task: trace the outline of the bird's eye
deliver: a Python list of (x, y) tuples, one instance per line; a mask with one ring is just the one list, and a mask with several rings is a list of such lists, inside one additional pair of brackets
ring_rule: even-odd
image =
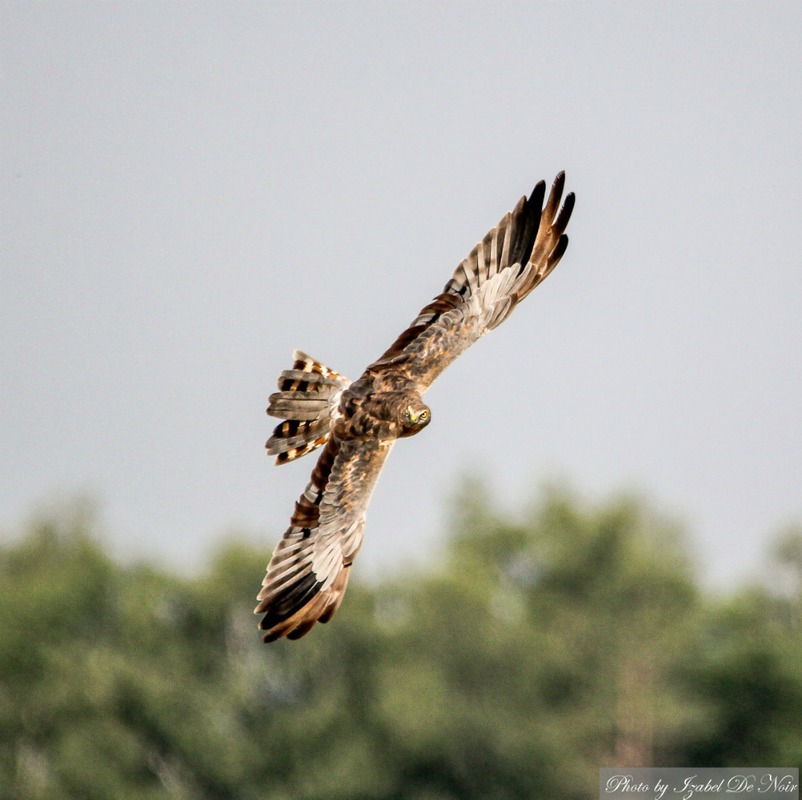
[(423, 409), (416, 413), (411, 407), (406, 409), (404, 416), (407, 422), (413, 425), (419, 425), (428, 421), (431, 413), (426, 409)]

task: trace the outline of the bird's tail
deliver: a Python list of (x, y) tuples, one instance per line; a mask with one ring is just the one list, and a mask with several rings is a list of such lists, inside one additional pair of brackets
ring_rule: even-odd
[(341, 393), (351, 383), (345, 377), (316, 361), (297, 349), (293, 354), (294, 362), (292, 369), (283, 371), (278, 381), (279, 392), (270, 395), (267, 413), (283, 420), (276, 428), (266, 444), (267, 454), (276, 456), (275, 464), (283, 464), (305, 455), (324, 444), (328, 438), (333, 424), (339, 415), (338, 408)]

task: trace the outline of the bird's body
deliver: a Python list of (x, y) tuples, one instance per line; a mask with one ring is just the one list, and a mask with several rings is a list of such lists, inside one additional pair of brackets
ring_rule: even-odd
[(388, 442), (415, 434), (427, 424), (431, 413), (422, 400), (419, 389), (414, 381), (398, 371), (390, 370), (376, 373), (369, 370), (344, 391), (340, 403), (342, 418), (338, 431), (341, 436), (364, 439), (374, 438), (382, 442)]
[(431, 413), (421, 397), (438, 375), (483, 334), (499, 325), (522, 299), (551, 272), (565, 252), (568, 241), (565, 231), (575, 200), (570, 193), (560, 209), (564, 175), (559, 173), (544, 209), (545, 185), (543, 181), (490, 231), (459, 266), (440, 294), (424, 309), (383, 355), (353, 383), (303, 353), (295, 351), (293, 368), (280, 374), (277, 393), (271, 395), (268, 413), (283, 419), (267, 443), (267, 452), (277, 456), (276, 463), (286, 463), (323, 446), (308, 486), (297, 502), (290, 524), (271, 558), (254, 613), (265, 614), (260, 623), (266, 641), (304, 636), (316, 622), (327, 622), (338, 608), (346, 588), (351, 566), (362, 542), (366, 510), (383, 464), (396, 440), (419, 433), (431, 420)]

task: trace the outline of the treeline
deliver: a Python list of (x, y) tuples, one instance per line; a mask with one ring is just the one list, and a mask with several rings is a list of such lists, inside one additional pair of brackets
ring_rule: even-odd
[(545, 491), (536, 505), (515, 518), (495, 511), (477, 484), (466, 484), (455, 504), (448, 543), (437, 563), (375, 586), (353, 582), (336, 618), (299, 641), (262, 645), (251, 610), (268, 553), (238, 544), (226, 545), (204, 575), (190, 580), (151, 566), (123, 566), (108, 557), (88, 515), (68, 513), (42, 520), (0, 551), (0, 798), (140, 798), (417, 800), (531, 798), (578, 800), (596, 796), (599, 766), (801, 766), (802, 753), (802, 534), (790, 532), (775, 543), (772, 587), (747, 587), (723, 597), (702, 589), (677, 527), (636, 499), (615, 499), (594, 507), (561, 490)]

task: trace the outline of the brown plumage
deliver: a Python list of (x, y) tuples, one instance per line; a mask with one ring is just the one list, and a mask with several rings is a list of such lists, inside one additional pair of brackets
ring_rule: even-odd
[(280, 374), (278, 392), (270, 396), (268, 413), (283, 419), (265, 446), (280, 465), (320, 447), (324, 447), (305, 491), (297, 502), (292, 518), (269, 563), (255, 613), (264, 615), (259, 626), (267, 643), (283, 636), (294, 639), (305, 635), (316, 622), (328, 622), (343, 600), (352, 564), (362, 543), (366, 510), (384, 462), (396, 439), (416, 434), (428, 424), (432, 416), (421, 396), (440, 373), (475, 341), (505, 320), (517, 305), (552, 271), (566, 250), (568, 238), (565, 232), (575, 202), (571, 192), (560, 207), (565, 173), (557, 175), (544, 208), (545, 185), (542, 181), (478, 243), (435, 299), (429, 303), (383, 355), (353, 383), (301, 352), (295, 351), (293, 368)]

